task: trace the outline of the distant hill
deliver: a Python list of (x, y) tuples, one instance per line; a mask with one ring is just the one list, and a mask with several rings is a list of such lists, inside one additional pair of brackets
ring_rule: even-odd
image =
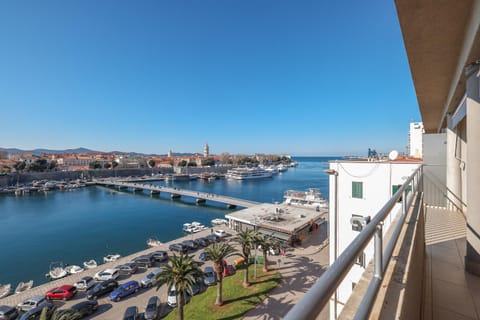
[[(106, 153), (123, 154), (127, 154), (131, 156), (166, 156), (166, 154), (160, 154), (162, 155), (154, 154), (147, 154), (134, 152), (114, 151), (105, 152), (103, 151), (97, 151), (81, 147), (73, 149), (56, 150), (46, 149), (39, 149), (41, 148), (30, 150), (24, 150), (16, 148), (4, 148), (0, 147), (0, 151), (5, 151), (9, 153), (19, 153), (30, 152), (35, 155), (48, 154), (52, 154), (69, 153), (73, 154), (86, 153)], [(193, 155), (193, 153), (174, 153), (173, 156), (189, 156)]]

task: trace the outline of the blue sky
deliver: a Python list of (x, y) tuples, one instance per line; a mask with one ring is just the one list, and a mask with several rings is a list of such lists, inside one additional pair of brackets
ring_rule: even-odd
[(136, 1), (102, 0), (52, 1), (0, 1), (0, 147), (39, 148), (58, 149), (81, 147), (104, 151), (119, 150), (162, 154), (170, 150), (177, 152), (200, 152), (207, 141), (212, 153), (288, 153), (294, 155), (329, 155), (366, 154), (369, 147), (381, 152), (395, 149), (404, 151), (408, 141), (409, 120), (421, 121), (393, 0), (354, 1), (242, 0)]

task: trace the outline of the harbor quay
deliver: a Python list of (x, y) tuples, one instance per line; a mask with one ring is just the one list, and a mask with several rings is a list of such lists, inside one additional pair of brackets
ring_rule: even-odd
[[(243, 319), (263, 319), (265, 315), (269, 315), (269, 319), (281, 319), (288, 311), (303, 295), (313, 284), (328, 266), (328, 239), (326, 233), (328, 228), (324, 228), (305, 241), (301, 245), (287, 249), (286, 256), (273, 256), (269, 258), (270, 269), (281, 273), (282, 279), (278, 287), (273, 290), (266, 299), (244, 315)], [(171, 244), (195, 238), (207, 236), (212, 230), (208, 229), (167, 242), (157, 247), (149, 248), (121, 258), (114, 262), (102, 264), (93, 269), (86, 270), (81, 273), (72, 275), (40, 285), (21, 293), (8, 296), (0, 300), (0, 305), (6, 305), (15, 306), (26, 299), (36, 295), (44, 295), (48, 290), (62, 285), (71, 284), (86, 276), (93, 276), (96, 272), (122, 264), (126, 263), (138, 256), (147, 254), (161, 249), (170, 253), (167, 247)], [(151, 288), (142, 288), (139, 292), (117, 302), (111, 302), (107, 295), (98, 299), (99, 307), (97, 311), (85, 319), (113, 320), (122, 318), (125, 311), (129, 306), (137, 306), (141, 314), (145, 309), (148, 299), (152, 296), (158, 296), (162, 304), (162, 315), (166, 315), (172, 309), (166, 305), (167, 288), (164, 286), (157, 291), (155, 287)], [(85, 292), (79, 291), (71, 300), (53, 302), (61, 309), (66, 309), (77, 303), (86, 300)], [(159, 267), (158, 261), (155, 267), (143, 270), (129, 276), (122, 276), (117, 280), (121, 283), (131, 280), (139, 281), (152, 270)], [(225, 229), (229, 235), (228, 239), (232, 239), (236, 234), (235, 230)], [(203, 250), (197, 250), (194, 254), (197, 261), (199, 253)], [(212, 264), (211, 261), (206, 261), (202, 268)], [(221, 229), (225, 226), (218, 226), (211, 228), (215, 230)], [(327, 319), (328, 314), (322, 314), (321, 319)], [(234, 258), (230, 258), (227, 262), (230, 264)]]

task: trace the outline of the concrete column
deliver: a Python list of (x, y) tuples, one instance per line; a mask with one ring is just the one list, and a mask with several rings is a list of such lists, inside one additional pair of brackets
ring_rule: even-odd
[(467, 218), (467, 244), (465, 260), (465, 270), (471, 273), (480, 276), (480, 183), (480, 97), (479, 86), (480, 86), (479, 75), (480, 67), (477, 63), (466, 67), (467, 85), (466, 93), (467, 97), (466, 126), (467, 158), (466, 156), (467, 184), (467, 210), (466, 214)]
[(458, 159), (460, 156), (460, 143), (457, 144), (457, 135), (453, 128), (451, 128), (451, 117), (449, 114), (447, 117), (447, 127), (446, 134), (447, 138), (446, 155), (446, 178), (447, 196), (450, 201), (451, 202), (447, 201), (447, 207), (453, 210), (462, 209), (461, 198), (461, 175), (460, 162)]

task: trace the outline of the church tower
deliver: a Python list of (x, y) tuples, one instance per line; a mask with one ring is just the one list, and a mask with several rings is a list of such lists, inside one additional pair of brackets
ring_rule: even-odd
[(209, 155), (209, 147), (207, 142), (204, 146), (203, 151), (203, 153), (204, 157), (208, 157)]

